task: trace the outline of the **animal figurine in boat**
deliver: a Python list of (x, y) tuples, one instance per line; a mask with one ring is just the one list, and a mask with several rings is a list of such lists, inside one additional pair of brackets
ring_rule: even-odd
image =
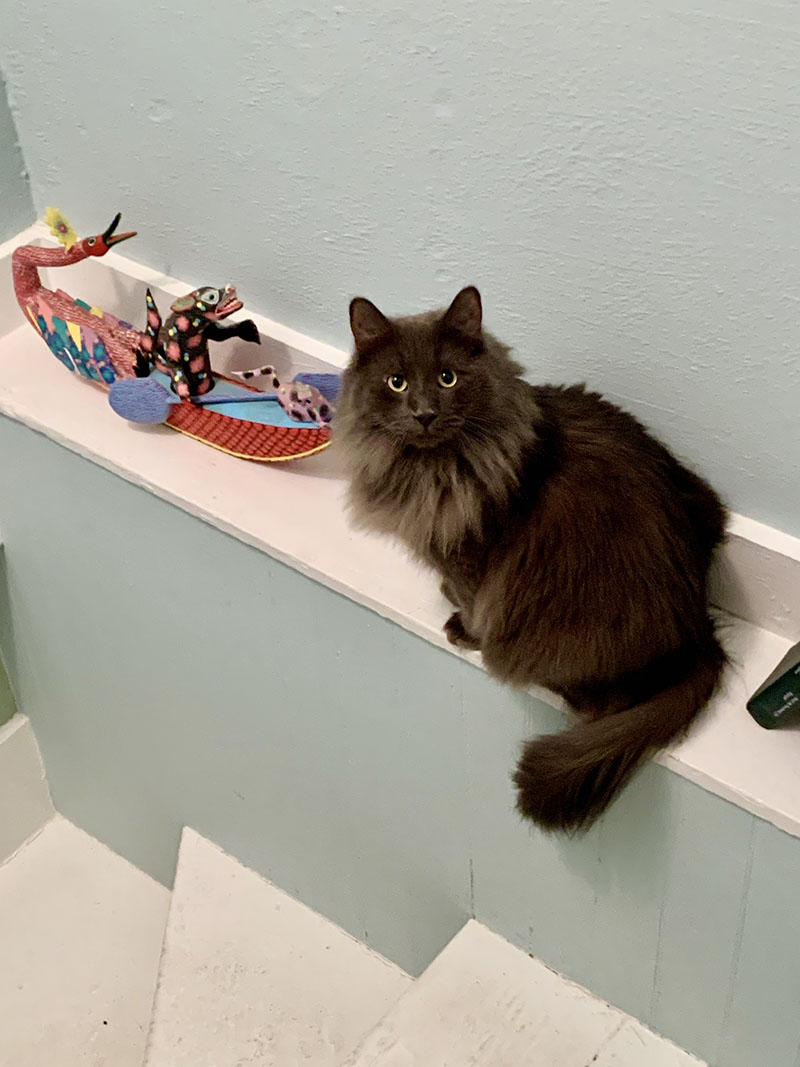
[[(329, 426), (294, 421), (280, 404), (258, 403), (259, 391), (212, 371), (208, 357), (208, 342), (235, 336), (256, 342), (258, 331), (252, 322), (224, 324), (220, 322), (242, 307), (232, 287), (205, 287), (175, 301), (164, 328), (151, 294), (154, 320), (147, 305), (147, 325), (143, 331), (94, 305), (73, 297), (62, 289), (52, 290), (44, 285), (38, 271), (42, 268), (68, 267), (89, 258), (104, 256), (120, 243), (137, 235), (133, 232), (117, 232), (121, 217), (119, 213), (103, 232), (80, 240), (62, 213), (50, 208), (45, 218), (61, 248), (27, 244), (16, 248), (12, 256), (12, 272), (16, 297), (24, 315), (58, 360), (70, 371), (109, 391), (117, 382), (142, 376), (146, 371), (177, 391), (176, 403), (170, 405), (164, 425), (231, 455), (262, 462), (286, 460), (314, 454), (330, 445)], [(185, 316), (190, 329), (171, 337), (169, 332)], [(207, 401), (219, 399), (219, 403), (193, 403), (193, 391)], [(217, 296), (215, 308), (202, 298)], [(164, 346), (164, 360), (160, 363), (160, 345)], [(168, 347), (174, 338), (178, 349)]]
[(232, 371), (232, 376), (248, 381), (258, 377), (267, 377), (275, 391), (276, 398), (283, 408), (293, 419), (303, 422), (313, 422), (319, 425), (326, 425), (330, 423), (335, 411), (334, 405), (313, 382), (299, 377), (289, 383), (282, 383), (275, 369), (271, 364), (254, 370)]
[(136, 375), (145, 378), (159, 365), (169, 374), (174, 391), (182, 398), (205, 395), (214, 387), (214, 378), (210, 361), (208, 341), (220, 342), (235, 337), (260, 345), (260, 335), (254, 322), (250, 320), (223, 326), (222, 321), (244, 307), (234, 288), (228, 285), (221, 288), (206, 285), (174, 300), (170, 309), (172, 313), (164, 325), (150, 289), (146, 292), (147, 320), (140, 350), (137, 354)]

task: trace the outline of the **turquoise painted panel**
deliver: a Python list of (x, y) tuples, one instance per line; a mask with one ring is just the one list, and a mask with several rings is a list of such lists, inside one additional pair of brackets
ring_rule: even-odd
[(514, 811), (514, 792), (510, 777), (523, 737), (563, 726), (563, 718), (552, 709), (506, 690), (473, 668), (465, 681), (472, 808), (471, 821), (475, 916), (548, 963), (639, 1018), (647, 1019), (651, 1004), (667, 859), (663, 844), (675, 801), (673, 791), (683, 785), (660, 767), (647, 767), (607, 814), (588, 834), (572, 839), (545, 836), (523, 824)]
[(768, 1067), (789, 1067), (800, 1040), (794, 1002), (798, 934), (794, 912), (800, 845), (658, 766), (649, 765), (592, 831), (572, 840), (541, 836), (516, 817), (510, 775), (523, 737), (562, 726), (562, 717), (547, 706), (497, 685), (480, 671), (14, 423), (0, 417), (0, 469), (0, 515), (7, 548), (0, 556), (0, 645), (23, 710), (32, 716), (59, 809), (165, 883), (171, 879), (180, 828), (186, 822), (413, 972), (419, 972), (471, 913), (523, 948), (722, 1067), (756, 1067), (764, 1021), (770, 1027)]
[(34, 217), (34, 212), (29, 183), (17, 137), (17, 133), (7, 97), (5, 81), (0, 73), (0, 242), (4, 241), (30, 224)]
[(501, 687), (477, 669), (470, 667), (462, 680), (467, 731), (471, 806), (470, 815), (475, 917), (580, 982), (590, 975), (586, 948), (593, 931), (595, 892), (591, 876), (598, 863), (597, 831), (573, 841), (541, 835), (524, 824), (514, 810), (514, 795), (510, 778), (523, 736), (536, 730), (557, 727), (561, 718), (551, 709)]
[(187, 823), (412, 971), (420, 971), (470, 914), (465, 776), (460, 704), (455, 694), (451, 659), (420, 640), (412, 640), (370, 612), (18, 426), (1, 421), (0, 453), (17, 461), (0, 465), (0, 482), (12, 648), (6, 649), (25, 711), (32, 717), (51, 781), (54, 802), (62, 812), (163, 881), (171, 879), (180, 827)]
[(676, 792), (671, 821), (665, 828), (662, 843), (667, 855), (666, 888), (660, 926), (656, 980), (650, 1024), (658, 1031), (666, 1034), (714, 1065), (725, 1025), (729, 983), (744, 909), (755, 819), (747, 813), (687, 782)]
[[(458, 4), (387, 0), (377, 3), (194, 0), (193, 4), (41, 0), (34, 5), (5, 0), (0, 9), (0, 65), (6, 72), (38, 210), (56, 201), (84, 234), (99, 231), (120, 208), (140, 236), (125, 252), (182, 278), (234, 283), (252, 307), (324, 340), (348, 344), (347, 302), (361, 292), (398, 314), (446, 304), (463, 284), (481, 286), (489, 320), (538, 379), (584, 380), (624, 401), (715, 480), (736, 509), (800, 535), (800, 505), (794, 479), (800, 463), (800, 429), (793, 405), (774, 400), (798, 395), (797, 320), (800, 232), (797, 46), (800, 6), (759, 0), (708, 3), (463, 0)], [(191, 25), (191, 62), (176, 62), (175, 46), (186, 34)], [(117, 49), (107, 42), (124, 42), (124, 78)]]
[[(598, 865), (593, 878), (596, 894), (595, 920), (591, 945), (591, 973), (586, 984), (646, 1023), (648, 1019), (656, 968), (661, 919), (666, 893), (665, 873), (669, 862), (668, 850), (665, 846), (684, 782), (657, 765), (649, 765), (643, 769), (600, 822), (598, 828)], [(684, 962), (692, 966), (692, 955), (689, 951)]]
[(731, 991), (728, 1018), (719, 1060), (725, 1067), (800, 1067), (800, 908), (797, 903), (800, 892), (800, 851), (797, 840), (760, 821), (756, 826), (750, 888), (737, 954), (735, 979)]

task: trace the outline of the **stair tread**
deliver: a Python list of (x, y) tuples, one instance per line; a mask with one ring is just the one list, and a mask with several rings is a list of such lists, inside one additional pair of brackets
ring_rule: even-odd
[(16, 1067), (42, 1067), (48, 1063), (64, 1067), (94, 1067), (98, 1064), (112, 1064), (116, 1067), (141, 1067), (170, 895), (165, 888), (58, 815), (0, 869), (0, 1006), (0, 1064)]
[(326, 920), (226, 854), (189, 828), (183, 834), (162, 960), (146, 1062), (147, 1067), (242, 1067), (253, 1063), (263, 1067), (302, 1063), (308, 1067), (336, 1067), (412, 983), (409, 976)]
[(700, 1061), (667, 1040), (658, 1036), (633, 1019), (625, 1023), (622, 1027), (600, 1051), (596, 1061), (593, 1061), (591, 1067), (651, 1067), (706, 1067)]
[(644, 1061), (650, 1067), (702, 1067), (694, 1058), (654, 1035), (639, 1024), (557, 974), (473, 920), (463, 928), (412, 987), (346, 1061), (346, 1067), (521, 1067), (640, 1067)]

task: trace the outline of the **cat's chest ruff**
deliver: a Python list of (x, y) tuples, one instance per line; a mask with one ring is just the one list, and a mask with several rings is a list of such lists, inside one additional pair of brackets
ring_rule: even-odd
[(394, 532), (410, 545), (413, 550), (423, 555), (447, 553), (460, 544), (470, 532), (476, 532), (480, 527), (483, 508), (483, 495), (474, 480), (449, 468), (433, 469), (414, 469), (410, 467), (396, 484), (385, 518)]

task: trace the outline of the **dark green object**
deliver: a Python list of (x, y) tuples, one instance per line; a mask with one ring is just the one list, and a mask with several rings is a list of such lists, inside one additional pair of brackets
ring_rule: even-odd
[(771, 729), (800, 723), (800, 643), (787, 654), (776, 669), (747, 703), (747, 709), (755, 720), (764, 728)]

